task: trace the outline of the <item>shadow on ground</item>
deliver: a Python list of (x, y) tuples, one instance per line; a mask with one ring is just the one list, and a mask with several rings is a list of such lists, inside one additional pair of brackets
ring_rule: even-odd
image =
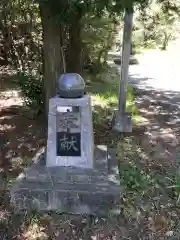
[[(140, 114), (143, 118), (143, 122), (138, 123), (134, 128), (132, 134), (125, 134), (126, 137), (133, 137), (136, 147), (132, 146), (136, 149), (128, 149), (124, 152), (137, 152), (136, 156), (142, 164), (151, 169), (158, 169), (164, 171), (168, 171), (169, 168), (173, 168), (177, 163), (178, 152), (180, 148), (179, 140), (180, 124), (180, 109), (179, 105), (180, 101), (180, 94), (176, 92), (161, 92), (153, 90), (142, 90), (138, 89), (140, 90), (136, 90), (136, 101)], [(96, 142), (101, 142), (105, 141), (107, 145), (108, 144), (114, 143), (114, 135), (111, 130), (110, 121), (112, 117), (113, 112), (111, 107), (103, 108), (99, 106), (94, 106), (94, 127), (96, 130), (95, 138)], [(142, 152), (138, 154), (141, 156), (137, 155), (138, 152)]]
[(151, 89), (152, 90), (138, 90), (136, 102), (141, 114), (147, 121), (146, 126), (146, 131), (143, 136), (141, 142), (142, 147), (148, 155), (147, 160), (151, 165), (153, 161), (154, 162), (165, 167), (173, 167), (177, 162), (178, 153), (180, 148), (179, 138), (180, 126), (180, 106), (179, 108), (180, 100), (180, 93), (171, 91), (159, 91)]
[(2, 154), (1, 164), (1, 168), (3, 168), (7, 175), (15, 176), (21, 171), (23, 167), (29, 164), (30, 160), (39, 148), (45, 145), (46, 142), (45, 137), (45, 128), (43, 118), (43, 116), (38, 117), (36, 120), (29, 119), (26, 110), (21, 106), (12, 106), (12, 107), (1, 109), (0, 114), (1, 134)]
[[(123, 165), (131, 164), (141, 170), (139, 175), (142, 175), (141, 169), (147, 173), (153, 173), (161, 179), (169, 175), (171, 170), (176, 167), (179, 145), (180, 119), (179, 101), (180, 103), (179, 93), (171, 92), (159, 92), (152, 89), (138, 89), (136, 92), (136, 102), (141, 115), (144, 117), (144, 121), (135, 126), (131, 134), (126, 134), (122, 144), (118, 136), (112, 133), (111, 128), (111, 122), (114, 106), (110, 105), (104, 106), (95, 104), (93, 108), (93, 116), (95, 144), (106, 144), (112, 147), (117, 147), (117, 157), (120, 164), (120, 174), (123, 174)], [(0, 119), (1, 147), (3, 147), (1, 162), (1, 173), (0, 226), (0, 238), (9, 240), (13, 239), (22, 240), (26, 239), (31, 240), (35, 235), (36, 239), (77, 239), (77, 236), (81, 237), (85, 224), (78, 219), (74, 218), (70, 220), (66, 216), (60, 220), (59, 216), (53, 215), (33, 214), (21, 216), (15, 213), (9, 203), (8, 182), (15, 177), (32, 161), (32, 158), (41, 147), (46, 145), (46, 131), (43, 116), (39, 116), (36, 120), (29, 119), (27, 113), (22, 105), (15, 105), (13, 101), (13, 106), (1, 106), (0, 113)], [(163, 193), (158, 189), (152, 191), (152, 183), (143, 186), (147, 189), (139, 193), (137, 188), (130, 193), (126, 185), (122, 199), (120, 220), (113, 223), (101, 223), (97, 222), (97, 230), (102, 229), (110, 239), (166, 239), (165, 234), (173, 229), (178, 229), (179, 220), (177, 222), (179, 210), (170, 203), (173, 198), (170, 192), (166, 191), (166, 186), (162, 184)], [(108, 88), (103, 88), (99, 85), (96, 89), (91, 88), (90, 92), (97, 93), (105, 91), (108, 93)], [(65, 229), (66, 237), (62, 238), (59, 234), (59, 229)], [(116, 231), (119, 231), (119, 235), (113, 238)], [(173, 213), (175, 219), (173, 223), (171, 220)], [(133, 195), (137, 190), (138, 196), (134, 197)], [(138, 180), (135, 175), (133, 183)], [(140, 182), (145, 182), (141, 177)], [(9, 90), (8, 85), (4, 89)], [(108, 239), (104, 237), (99, 239)]]
[(0, 92), (2, 92), (8, 90), (8, 91), (12, 89), (14, 90), (17, 89), (16, 84), (15, 86), (12, 80), (12, 78), (16, 73), (16, 71), (11, 69), (11, 68), (3, 66), (4, 67), (0, 67), (0, 72), (1, 76), (0, 83)]

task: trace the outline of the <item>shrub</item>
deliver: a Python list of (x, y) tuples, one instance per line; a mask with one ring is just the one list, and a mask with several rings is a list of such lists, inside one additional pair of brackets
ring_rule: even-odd
[(38, 111), (42, 111), (43, 103), (43, 94), (42, 77), (40, 76), (38, 77), (28, 73), (18, 73), (15, 78), (15, 81), (20, 88), (26, 105), (32, 109)]
[(151, 186), (152, 186), (152, 182), (150, 176), (147, 174), (142, 170), (136, 166), (133, 166), (129, 164), (123, 166), (121, 171), (120, 174), (122, 179), (125, 186), (128, 191), (134, 191), (139, 192), (148, 191)]

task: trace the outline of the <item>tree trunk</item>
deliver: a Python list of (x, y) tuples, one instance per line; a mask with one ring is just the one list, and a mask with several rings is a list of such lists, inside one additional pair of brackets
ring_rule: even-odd
[(167, 50), (168, 44), (171, 37), (171, 35), (169, 35), (165, 32), (162, 33), (164, 33), (164, 37), (162, 46), (162, 50), (165, 51)]
[(67, 54), (67, 72), (76, 73), (82, 74), (80, 73), (82, 72), (81, 59), (82, 46), (81, 39), (81, 25), (80, 20), (81, 22), (81, 17), (77, 15), (76, 15), (72, 21), (69, 27), (69, 42)]
[(2, 48), (1, 58), (2, 56), (4, 61), (2, 61), (6, 66), (8, 63), (9, 51), (11, 48), (11, 43), (10, 31), (10, 27), (8, 23), (8, 13), (7, 4), (6, 2), (2, 2), (2, 9), (0, 19), (1, 23), (0, 24), (0, 28), (2, 36), (1, 42), (2, 40), (2, 45), (1, 50)]
[(44, 89), (44, 93), (45, 105), (46, 115), (48, 114), (48, 110), (49, 100), (52, 97), (56, 95), (56, 82), (58, 78), (63, 72), (63, 68), (61, 50), (61, 29), (60, 24), (56, 23), (48, 9), (42, 5), (40, 7), (43, 31), (43, 73)]
[(108, 58), (108, 53), (112, 45), (114, 44), (113, 41), (115, 39), (114, 35), (115, 29), (115, 24), (111, 24), (111, 28), (110, 29), (112, 30), (109, 30), (108, 38), (107, 39), (106, 46), (104, 48), (104, 56), (103, 63), (106, 63)]

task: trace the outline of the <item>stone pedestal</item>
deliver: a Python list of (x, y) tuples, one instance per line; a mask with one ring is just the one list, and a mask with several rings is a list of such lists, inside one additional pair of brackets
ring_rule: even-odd
[(23, 173), (19, 177), (15, 182), (11, 190), (11, 201), (17, 212), (24, 210), (49, 211), (55, 211), (60, 213), (100, 215), (119, 214), (120, 188), (119, 172), (118, 169), (116, 159), (110, 152), (108, 152), (105, 146), (98, 146), (95, 150), (95, 155), (94, 168), (92, 169), (88, 168), (84, 169), (80, 167), (67, 167), (63, 166), (47, 167), (45, 161), (45, 153), (43, 152), (36, 157), (34, 164)]
[[(92, 116), (91, 99), (89, 95), (84, 95), (80, 98), (66, 98), (54, 97), (50, 99), (49, 104), (48, 130), (47, 150), (46, 163), (48, 167), (55, 166), (73, 166), (87, 168), (93, 168), (94, 154), (94, 141), (93, 137)], [(60, 140), (62, 147), (59, 155), (57, 154), (58, 144)], [(59, 110), (59, 113), (57, 109), (66, 108), (70, 111), (68, 112), (63, 112)], [(77, 140), (76, 145), (74, 145), (73, 139), (79, 140), (79, 145)], [(63, 156), (63, 149), (67, 149)], [(76, 150), (77, 147), (77, 151), (73, 151), (73, 147)], [(67, 136), (70, 136), (71, 139), (68, 139)]]
[(47, 150), (39, 155), (35, 160), (35, 163), (20, 176), (16, 181), (11, 190), (11, 201), (17, 211), (23, 210), (54, 211), (62, 213), (100, 215), (106, 215), (114, 212), (118, 213), (117, 209), (120, 198), (120, 190), (119, 173), (116, 161), (109, 158), (109, 154), (105, 146), (99, 146), (94, 149), (92, 118), (92, 110), (90, 96), (83, 94), (85, 85), (83, 79), (77, 74), (65, 74), (58, 80), (58, 90), (59, 96), (52, 97), (49, 101), (48, 131)]

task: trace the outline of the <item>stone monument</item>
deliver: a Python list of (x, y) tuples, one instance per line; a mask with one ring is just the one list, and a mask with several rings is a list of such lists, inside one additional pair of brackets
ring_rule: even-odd
[(18, 177), (11, 188), (11, 201), (15, 208), (18, 212), (25, 209), (41, 211), (55, 211), (61, 213), (97, 215), (103, 215), (119, 213), (119, 209), (118, 205), (120, 198), (120, 188), (119, 173), (116, 161), (107, 150), (107, 146), (94, 146), (92, 120), (92, 109), (90, 96), (85, 93), (85, 85), (84, 81), (80, 75), (67, 73), (62, 75), (58, 80), (57, 89), (58, 95), (49, 100), (48, 133), (47, 148), (38, 153), (33, 160), (33, 164)]
[(84, 81), (79, 75), (71, 74), (65, 74), (60, 77), (58, 84), (58, 96), (50, 99), (49, 104), (49, 119), (48, 134), (47, 155), (47, 159), (46, 163), (47, 167), (56, 166), (73, 166), (87, 168), (93, 168), (94, 150), (93, 135), (92, 120), (91, 101), (89, 95), (84, 94), (85, 86)]

